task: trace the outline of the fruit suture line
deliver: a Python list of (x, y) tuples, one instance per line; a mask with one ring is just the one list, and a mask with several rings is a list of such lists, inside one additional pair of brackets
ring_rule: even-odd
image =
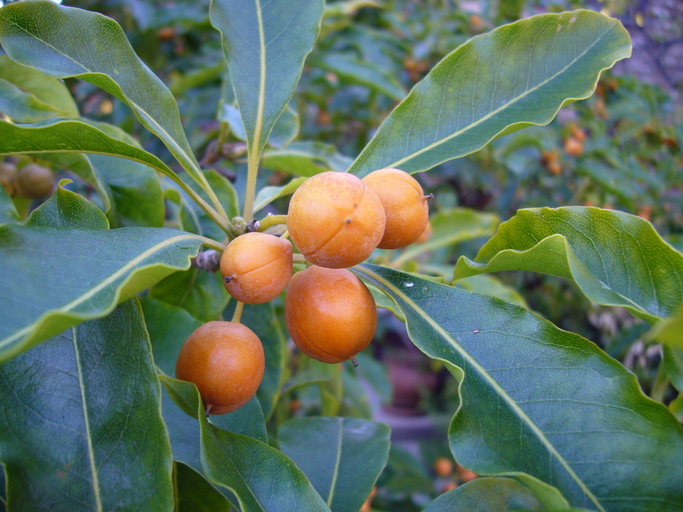
[[(398, 169), (380, 169), (361, 179), (352, 174), (337, 172), (324, 172), (307, 179), (292, 196), (287, 215), (266, 216), (262, 221), (254, 220), (244, 226), (222, 253), (219, 265), (226, 290), (238, 302), (232, 321), (212, 321), (192, 332), (181, 351), (176, 366), (176, 377), (195, 383), (200, 391), (207, 414), (224, 414), (235, 410), (248, 402), (258, 390), (265, 368), (264, 350), (257, 335), (240, 322), (243, 305), (268, 303), (285, 291), (285, 319), (290, 336), (301, 352), (321, 362), (332, 364), (349, 360), (357, 367), (355, 356), (369, 345), (377, 327), (377, 310), (375, 300), (366, 285), (347, 269), (369, 258), (375, 249), (396, 249), (414, 243), (428, 232), (428, 201), (433, 195), (425, 195), (420, 185), (412, 176)], [(280, 236), (263, 231), (283, 223), (288, 229)], [(307, 264), (307, 268), (292, 275), (294, 262)], [(217, 253), (208, 260), (215, 263)], [(294, 255), (293, 246), (301, 253)]]

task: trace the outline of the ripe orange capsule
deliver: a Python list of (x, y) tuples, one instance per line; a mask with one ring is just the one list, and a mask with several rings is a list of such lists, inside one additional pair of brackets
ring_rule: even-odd
[(386, 218), (382, 204), (376, 193), (366, 184), (353, 174), (329, 171), (314, 176), (305, 181), (292, 196), (288, 210), (287, 225), (292, 240), (299, 250), (308, 260), (316, 265), (328, 268), (346, 268), (357, 264), (368, 258), (381, 240), (384, 233)]
[(583, 152), (583, 143), (577, 139), (573, 137), (569, 137), (564, 144), (564, 149), (567, 154), (571, 156), (576, 157), (580, 156)]
[(428, 199), (419, 183), (409, 174), (399, 169), (387, 168), (374, 171), (363, 178), (364, 182), (368, 184), (379, 196), (384, 208), (386, 216), (386, 228), (378, 247), (384, 249), (393, 249), (407, 246), (416, 241), (425, 230), (428, 222)]
[(293, 256), (292, 246), (289, 241), (270, 234), (254, 232), (239, 236), (229, 243), (221, 257), (220, 270), (225, 279), (225, 287), (232, 297), (247, 304), (262, 304), (275, 298), (285, 289), (291, 277)]
[(362, 281), (347, 269), (330, 269), (314, 266), (294, 275), (287, 291), (285, 303), (285, 317), (290, 336), (301, 351), (313, 358), (326, 363), (337, 363), (350, 359), (367, 347), (375, 333), (377, 321), (377, 313), (374, 298)]
[(265, 368), (265, 359), (262, 345), (256, 334), (247, 327), (238, 323), (219, 321), (212, 321), (201, 326), (190, 335), (182, 347), (176, 365), (176, 378), (183, 380), (193, 382), (199, 390), (207, 413), (218, 415), (232, 412), (245, 404), (254, 396), (261, 382)]

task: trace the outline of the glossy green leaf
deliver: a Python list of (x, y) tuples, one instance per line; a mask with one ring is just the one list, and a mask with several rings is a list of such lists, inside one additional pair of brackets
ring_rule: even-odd
[(10, 510), (57, 511), (149, 510), (173, 511), (172, 463), (169, 439), (160, 415), (160, 388), (151, 357), (149, 342), (138, 303), (133, 299), (122, 304), (105, 318), (89, 321), (74, 327), (0, 366), (0, 400), (3, 412), (0, 416), (0, 458), (7, 468), (8, 506)]
[(112, 210), (108, 215), (115, 223), (113, 227), (162, 227), (164, 222), (164, 205), (161, 184), (157, 172), (147, 166), (137, 162), (105, 155), (89, 155), (88, 157), (101, 181), (105, 183), (111, 195)]
[(224, 51), (228, 62), (228, 68), (251, 152), (258, 155), (264, 146), (273, 127), (292, 96), (301, 75), (305, 58), (310, 53), (319, 33), (324, 4), (323, 0), (304, 0), (292, 3), (287, 0), (274, 0), (267, 2), (260, 0), (212, 0), (210, 11), (211, 22), (221, 33)]
[(680, 392), (683, 392), (683, 349), (677, 347), (665, 346), (663, 352), (664, 357), (662, 363), (672, 386)]
[(66, 229), (109, 229), (109, 223), (106, 217), (97, 207), (80, 195), (63, 188), (67, 184), (71, 183), (71, 180), (63, 179), (54, 194), (31, 213), (25, 224), (27, 226), (48, 226)]
[(504, 284), (498, 279), (493, 276), (487, 275), (473, 276), (459, 280), (456, 284), (458, 286), (481, 295), (486, 295), (499, 298), (503, 300), (517, 304), (524, 307), (528, 308), (526, 301), (522, 295), (518, 291), (511, 287)]
[(461, 256), (454, 270), (455, 279), (483, 273), (505, 270), (528, 270), (573, 279), (590, 300), (599, 304), (623, 306), (635, 315), (651, 323), (672, 314), (683, 301), (683, 255), (675, 250), (660, 237), (650, 223), (638, 217), (618, 211), (579, 207), (567, 207), (555, 209), (546, 208), (521, 210), (512, 218), (501, 225), (497, 234), (482, 247), (474, 261)]
[(188, 413), (198, 420), (200, 428), (201, 450), (200, 458), (203, 471), (207, 478), (215, 484), (227, 488), (235, 495), (243, 512), (292, 510), (303, 511), (325, 511), (329, 510), (303, 473), (292, 461), (279, 451), (266, 444), (246, 436), (225, 431), (213, 426), (207, 421), (199, 393), (194, 385), (181, 381), (164, 377), (160, 377), (166, 388), (176, 402)]
[(536, 498), (531, 490), (513, 478), (501, 477), (484, 477), (469, 482), (440, 496), (427, 507), (423, 512), (447, 512), (457, 510), (472, 512), (486, 512), (529, 511), (540, 511), (547, 510)]
[(257, 212), (275, 200), (293, 194), (296, 190), (307, 178), (302, 177), (300, 178), (295, 178), (283, 186), (268, 186), (261, 188), (256, 196), (255, 202), (254, 211)]
[[(240, 321), (252, 330), (260, 339), (264, 349), (266, 364), (264, 376), (257, 392), (257, 396), (265, 418), (270, 417), (278, 400), (283, 384), (287, 353), (285, 336), (273, 303), (269, 302), (264, 304), (256, 305), (245, 304)], [(224, 311), (223, 316), (225, 320), (231, 320), (234, 312), (234, 302)]]
[(0, 112), (16, 122), (35, 122), (62, 115), (64, 114), (47, 105), (39, 101), (34, 95), (25, 92), (13, 84), (4, 79), (0, 76)]
[[(287, 106), (275, 123), (271, 132), (268, 138), (268, 145), (278, 148), (286, 146), (294, 140), (298, 134), (300, 125), (299, 116), (290, 106)], [(220, 109), (219, 120), (228, 123), (232, 134), (237, 138), (243, 141), (247, 141), (247, 136), (239, 110), (236, 105), (224, 103)]]
[(445, 161), (466, 155), (479, 149), (498, 136), (532, 125), (547, 125), (562, 106), (575, 100), (589, 97), (594, 90), (601, 72), (630, 55), (631, 46), (628, 34), (618, 21), (592, 11), (576, 11), (560, 14), (544, 14), (528, 18), (473, 38), (444, 58), (409, 94), (382, 124), (375, 135), (350, 168), (350, 172), (363, 176), (377, 169), (389, 167), (399, 168), (411, 173), (427, 170)]
[(351, 82), (367, 86), (397, 101), (401, 101), (406, 96), (406, 92), (397, 80), (392, 76), (381, 70), (374, 64), (361, 59), (352, 54), (344, 53), (326, 53), (313, 61), (312, 64), (334, 73)]
[(352, 161), (347, 157), (339, 154), (334, 146), (318, 142), (304, 141), (292, 143), (287, 148), (266, 150), (263, 154), (262, 162), (263, 168), (279, 171), (291, 175), (309, 177), (322, 172), (332, 170), (344, 173)]
[(455, 208), (438, 212), (429, 217), (432, 228), (432, 234), (428, 241), (420, 244), (414, 244), (407, 247), (391, 262), (391, 266), (397, 268), (404, 264), (413, 260), (423, 253), (480, 237), (493, 235), (500, 221), (497, 215), (490, 213), (485, 213), (466, 208)]
[(79, 118), (79, 111), (67, 87), (62, 81), (29, 67), (23, 66), (2, 55), (0, 59), (0, 78), (15, 87), (26, 95), (26, 99), (38, 108), (38, 117), (16, 117), (4, 110), (3, 105), (12, 108), (18, 108), (17, 104), (3, 103), (6, 99), (0, 93), (0, 111), (7, 113), (15, 122), (34, 122), (53, 117), (63, 116), (75, 118)]
[(449, 429), (451, 448), (457, 461), (479, 474), (489, 475), (524, 472), (559, 489), (572, 506), (607, 511), (666, 511), (683, 510), (683, 491), (678, 476), (683, 468), (683, 429), (666, 408), (646, 397), (640, 389), (634, 375), (586, 339), (558, 328), (521, 307), (422, 279), (409, 274), (366, 264), (353, 270), (390, 296), (406, 316), (409, 335), (418, 348), (431, 357), (443, 360), (459, 381), (460, 404)]
[(0, 227), (0, 258), (5, 278), (0, 280), (0, 359), (4, 360), (82, 321), (107, 315), (119, 303), (177, 270), (188, 268), (190, 258), (197, 254), (201, 241), (194, 235), (170, 229), (144, 228), (122, 228), (114, 230), (68, 230), (44, 227), (28, 227), (5, 225)]
[(355, 512), (360, 509), (387, 462), (390, 442), (390, 428), (380, 423), (356, 418), (322, 417), (292, 418), (278, 428), (278, 443), (282, 451), (291, 458), (308, 477), (315, 488), (333, 512)]
[(156, 156), (122, 140), (113, 137), (102, 130), (108, 125), (90, 123), (62, 118), (57, 118), (42, 122), (20, 125), (0, 121), (0, 135), (3, 141), (0, 153), (5, 155), (34, 154), (61, 152), (94, 153), (121, 157), (143, 163), (169, 176), (175, 176), (174, 172)]
[(212, 273), (192, 266), (190, 269), (170, 275), (152, 287), (149, 293), (149, 297), (162, 301), (171, 305), (183, 308), (196, 318), (204, 322), (214, 320), (218, 318), (230, 299), (223, 283), (223, 278), (218, 272)]
[(11, 59), (23, 65), (30, 66), (56, 78), (78, 77), (90, 82), (110, 93), (131, 107), (142, 124), (161, 139), (175, 157), (194, 178), (201, 181), (199, 166), (194, 157), (182, 127), (177, 105), (173, 96), (166, 87), (135, 54), (122, 29), (115, 21), (98, 13), (62, 6), (46, 1), (34, 1), (9, 4), (0, 9), (0, 43)]
[(177, 507), (175, 512), (230, 512), (230, 505), (226, 498), (202, 476), (190, 467), (176, 461), (175, 468), (175, 477), (177, 497)]

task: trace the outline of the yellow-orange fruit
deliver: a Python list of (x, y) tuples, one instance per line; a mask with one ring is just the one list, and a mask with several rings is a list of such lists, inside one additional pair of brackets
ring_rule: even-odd
[(584, 142), (586, 138), (586, 132), (573, 122), (570, 126), (571, 135), (576, 139), (581, 142)]
[(435, 474), (440, 477), (449, 477), (453, 474), (454, 468), (453, 462), (449, 458), (445, 457), (440, 457), (435, 460), (433, 467)]
[(583, 143), (577, 139), (573, 137), (569, 137), (564, 144), (564, 149), (567, 154), (575, 157), (580, 156), (583, 152)]
[(562, 172), (562, 167), (559, 161), (555, 160), (548, 163), (547, 166), (548, 171), (553, 175), (557, 176), (561, 174)]
[(346, 268), (357, 264), (368, 258), (379, 243), (384, 233), (386, 219), (382, 203), (377, 195), (370, 187), (357, 177), (351, 174), (329, 171), (311, 177), (300, 186), (291, 198), (288, 212), (287, 225), (291, 239), (306, 259), (318, 266), (329, 268)]
[(378, 247), (384, 249), (393, 249), (407, 246), (416, 241), (425, 230), (428, 220), (428, 200), (418, 182), (406, 172), (398, 169), (387, 168), (374, 171), (363, 178), (364, 182), (368, 184), (378, 195), (383, 205), (386, 216), (386, 228)]
[(190, 335), (181, 349), (176, 366), (176, 378), (183, 380), (193, 382), (199, 390), (207, 413), (218, 415), (232, 412), (247, 403), (257, 391), (263, 376), (265, 367), (265, 359), (262, 345), (256, 334), (247, 327), (238, 323), (219, 321), (212, 321), (201, 326)]
[(458, 464), (457, 467), (457, 472), (460, 480), (464, 483), (468, 482), (477, 478), (478, 476), (477, 474), (469, 470)]
[(239, 236), (229, 243), (222, 255), (220, 263), (220, 269), (228, 293), (237, 300), (249, 304), (262, 304), (275, 298), (285, 289), (291, 277), (292, 271), (292, 246), (289, 241), (273, 235), (256, 232), (252, 232)]
[(290, 336), (301, 351), (313, 358), (326, 363), (338, 363), (352, 358), (369, 345), (376, 330), (377, 314), (374, 298), (368, 289), (360, 279), (346, 269), (330, 269), (314, 266), (294, 275), (287, 291), (285, 303), (285, 317)]
[(13, 163), (5, 162), (0, 162), (0, 183), (6, 190), (10, 196), (14, 195), (15, 190), (14, 181), (17, 175), (17, 171), (16, 167)]
[(14, 181), (14, 183), (18, 195), (33, 198), (41, 198), (46, 196), (51, 193), (55, 186), (56, 181), (51, 170), (43, 166), (36, 164), (28, 164), (19, 171)]

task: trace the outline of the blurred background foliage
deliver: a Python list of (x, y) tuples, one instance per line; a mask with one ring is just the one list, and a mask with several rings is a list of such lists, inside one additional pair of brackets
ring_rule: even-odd
[[(549, 126), (529, 128), (495, 140), (479, 152), (441, 165), (417, 176), (427, 192), (434, 193), (432, 243), (394, 255), (378, 252), (376, 260), (449, 282), (458, 255), (473, 257), (501, 220), (511, 217), (518, 208), (588, 205), (622, 210), (650, 220), (660, 234), (679, 250), (683, 250), (683, 179), (681, 86), (683, 82), (683, 6), (679, 0), (650, 1), (634, 0), (579, 1), (519, 0), (348, 0), (327, 3), (319, 42), (307, 62), (298, 90), (271, 137), (264, 158), (259, 187), (281, 187), (293, 179), (330, 169), (344, 171), (368, 141), (385, 117), (439, 60), (470, 38), (505, 23), (535, 14), (578, 8), (596, 9), (620, 18), (634, 39), (634, 56), (603, 75), (592, 98), (564, 107)], [(377, 510), (420, 510), (436, 495), (472, 477), (461, 469), (436, 460), (451, 457), (443, 433), (458, 403), (455, 382), (442, 367), (423, 357), (408, 340), (402, 324), (392, 313), (382, 311), (377, 343), (361, 357), (358, 371), (292, 358), (285, 392), (270, 423), (272, 428), (289, 417), (325, 413), (371, 417), (378, 414), (429, 418), (428, 428), (402, 438), (400, 420), (394, 427), (395, 445), (371, 506)], [(246, 153), (239, 116), (223, 61), (220, 37), (208, 20), (209, 0), (76, 0), (63, 3), (104, 13), (120, 22), (139, 57), (166, 83), (177, 98), (189, 140), (203, 166), (227, 177), (241, 195), (246, 174)], [(558, 278), (517, 271), (457, 282), (461, 286), (522, 303), (564, 329), (576, 332), (595, 342), (636, 373), (645, 392), (668, 404), (677, 394), (660, 372), (661, 348), (642, 342), (647, 326), (620, 310), (592, 305), (573, 284)], [(150, 151), (173, 164), (165, 147), (139, 124), (130, 110), (87, 82), (68, 81), (83, 116), (116, 124), (137, 138)], [(393, 372), (402, 366), (417, 371), (417, 387), (410, 404), (399, 401)], [(258, 214), (286, 212), (287, 198), (279, 188), (267, 188), (261, 199), (276, 198)]]

